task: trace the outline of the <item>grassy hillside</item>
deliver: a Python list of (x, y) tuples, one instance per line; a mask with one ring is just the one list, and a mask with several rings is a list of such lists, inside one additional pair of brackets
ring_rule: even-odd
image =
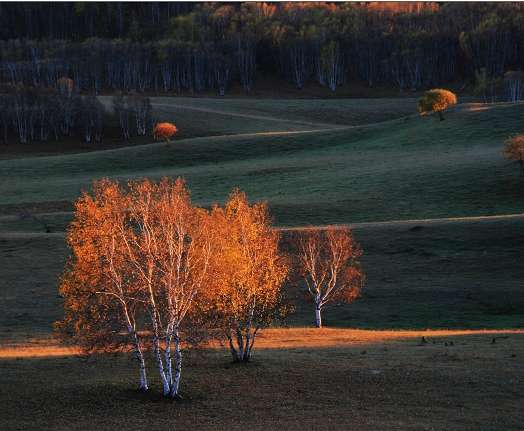
[[(155, 109), (163, 120), (174, 121), (183, 131), (173, 144), (161, 143), (56, 156), (11, 158), (0, 161), (0, 362), (5, 390), (0, 395), (0, 415), (4, 429), (113, 429), (117, 426), (153, 430), (167, 427), (209, 429), (450, 429), (519, 429), (523, 420), (519, 403), (522, 387), (523, 334), (518, 329), (502, 333), (431, 331), (426, 328), (521, 328), (524, 324), (524, 267), (518, 263), (524, 253), (524, 216), (471, 219), (477, 215), (524, 213), (524, 192), (517, 168), (501, 157), (502, 140), (521, 130), (524, 106), (462, 106), (443, 121), (413, 116), (414, 100), (351, 100), (155, 99)], [(312, 330), (313, 307), (294, 286), (286, 286), (297, 307), (286, 328), (263, 330), (255, 348), (253, 362), (244, 367), (231, 365), (226, 350), (212, 349), (186, 355), (181, 402), (169, 403), (158, 396), (159, 383), (153, 368), (148, 371), (154, 391), (148, 394), (135, 393), (136, 369), (126, 354), (78, 357), (53, 345), (51, 324), (63, 314), (56, 286), (68, 254), (64, 233), (71, 216), (71, 202), (97, 178), (107, 176), (123, 180), (146, 176), (158, 178), (164, 175), (185, 176), (197, 202), (205, 205), (225, 199), (232, 187), (239, 186), (253, 199), (268, 199), (277, 225), (288, 227), (333, 223), (354, 223), (354, 234), (365, 252), (362, 261), (367, 280), (361, 297), (353, 304), (325, 309), (324, 322), (330, 329)], [(396, 331), (360, 331), (353, 328)], [(398, 329), (416, 329), (420, 332), (402, 332)], [(465, 219), (441, 220), (457, 215)], [(27, 395), (37, 381), (38, 389)]]
[[(243, 124), (247, 120), (256, 120), (271, 119), (272, 124), (268, 130), (293, 124), (296, 128), (301, 124), (310, 125), (317, 123), (328, 125), (360, 125), (389, 120), (416, 113), (417, 98), (317, 99), (233, 99), (211, 98), (172, 98), (158, 97), (153, 99), (153, 105), (159, 116), (163, 114), (172, 115), (179, 124), (184, 128), (190, 127), (195, 113), (199, 116), (206, 113), (215, 115), (214, 119), (226, 120), (231, 122), (240, 119)], [(225, 127), (218, 123), (208, 123), (204, 130), (209, 130), (215, 127)], [(238, 127), (246, 127), (238, 122), (235, 127), (238, 133)]]
[[(471, 222), (454, 222), (425, 225), (417, 223), (362, 227), (355, 227), (355, 235), (364, 250), (363, 265), (366, 275), (366, 284), (360, 299), (348, 306), (328, 308), (323, 315), (326, 326), (375, 329), (444, 328), (516, 328), (524, 326), (524, 292), (520, 282), (524, 277), (524, 267), (516, 263), (524, 253), (524, 219), (518, 219)], [(26, 341), (36, 337), (50, 337), (52, 323), (62, 316), (61, 299), (57, 294), (58, 279), (65, 262), (67, 251), (63, 234), (0, 232), (0, 261), (2, 265), (2, 300), (0, 304), (0, 343), (8, 340)], [(314, 318), (313, 307), (304, 292), (291, 291), (297, 310), (289, 317), (288, 324), (294, 327), (311, 326)]]
[(166, 175), (186, 177), (196, 202), (204, 204), (224, 200), (231, 188), (238, 186), (249, 193), (250, 198), (268, 200), (278, 225), (299, 225), (437, 217), (499, 214), (524, 211), (524, 193), (517, 169), (502, 158), (501, 151), (502, 141), (509, 135), (520, 131), (524, 105), (516, 105), (476, 111), (463, 110), (450, 114), (443, 123), (431, 118), (408, 117), (369, 125), (343, 128), (319, 128), (306, 131), (258, 132), (233, 136), (220, 136), (177, 140), (171, 144), (160, 143), (91, 153), (0, 161), (0, 193), (4, 210), (18, 204), (70, 201), (77, 197), (81, 189), (88, 188), (93, 179), (105, 176), (122, 179), (146, 176), (157, 178)]
[[(0, 161), (0, 256), (3, 264), (4, 290), (6, 295), (1, 326), (3, 339), (33, 333), (49, 334), (50, 323), (60, 316), (60, 299), (54, 293), (67, 252), (62, 234), (71, 218), (71, 203), (83, 189), (88, 189), (93, 179), (105, 176), (124, 179), (148, 176), (156, 179), (164, 175), (185, 176), (196, 201), (204, 205), (224, 200), (232, 188), (238, 186), (252, 198), (268, 200), (278, 226), (400, 220), (524, 212), (524, 192), (517, 168), (503, 159), (500, 151), (504, 137), (520, 131), (524, 105), (489, 107), (489, 109), (467, 106), (449, 114), (444, 122), (412, 116), (386, 120), (395, 104), (393, 100), (372, 100), (358, 106), (354, 101), (335, 100), (330, 109), (337, 110), (333, 123), (343, 118), (347, 123), (377, 120), (367, 125), (347, 126), (318, 124), (327, 119), (321, 108), (328, 102), (320, 100), (271, 101), (174, 99), (171, 106), (162, 107), (175, 118), (183, 110), (203, 131), (207, 114), (215, 116), (217, 124), (228, 127), (237, 134), (178, 139), (173, 144), (157, 143), (105, 151)], [(513, 262), (522, 251), (523, 220), (494, 221), (489, 223), (452, 223), (418, 228), (417, 223), (355, 228), (357, 238), (365, 250), (364, 264), (368, 280), (362, 299), (352, 306), (332, 309), (325, 317), (327, 324), (365, 328), (514, 327), (523, 323), (521, 311), (524, 298), (515, 281), (524, 275)], [(300, 326), (310, 324), (310, 307), (299, 298), (297, 312), (289, 323)], [(249, 125), (249, 121), (270, 122), (276, 131), (283, 126), (289, 130), (277, 131), (241, 133), (241, 125)], [(408, 108), (404, 98), (396, 115)], [(169, 106), (170, 99), (158, 99), (156, 102)], [(222, 122), (218, 118), (227, 114), (229, 121)], [(180, 102), (193, 109), (182, 110)]]

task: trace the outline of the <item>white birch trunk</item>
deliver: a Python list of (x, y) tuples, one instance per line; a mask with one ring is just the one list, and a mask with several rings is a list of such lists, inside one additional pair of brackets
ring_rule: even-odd
[(250, 355), (250, 344), (251, 336), (249, 328), (246, 333), (245, 342), (244, 355), (242, 359), (245, 362), (249, 361)]
[(180, 344), (180, 339), (178, 329), (174, 330), (174, 338), (173, 336), (174, 341), (175, 353), (175, 370), (173, 382), (171, 388), (171, 397), (175, 399), (178, 395), (180, 382), (181, 378), (182, 364), (182, 354)]
[(319, 305), (316, 305), (315, 310), (315, 315), (316, 327), (321, 329), (322, 325), (321, 309)]
[(170, 386), (164, 370), (163, 361), (161, 356), (158, 337), (154, 336), (154, 348), (157, 360), (158, 367), (160, 376), (162, 382), (163, 390), (163, 394), (164, 396), (168, 396), (170, 392)]
[(166, 373), (166, 377), (168, 381), (170, 386), (173, 384), (172, 366), (171, 347), (171, 340), (172, 338), (170, 326), (166, 331), (165, 344), (166, 342), (165, 349)]
[(139, 360), (140, 366), (140, 385), (139, 389), (143, 391), (147, 391), (149, 389), (148, 384), (146, 369), (145, 362), (142, 351), (141, 350), (137, 350), (137, 355)]
[(135, 348), (135, 353), (137, 358), (139, 362), (140, 372), (140, 384), (139, 389), (143, 391), (147, 391), (149, 389), (148, 384), (147, 375), (144, 356), (141, 348), (137, 333), (133, 329), (129, 329), (133, 336)]

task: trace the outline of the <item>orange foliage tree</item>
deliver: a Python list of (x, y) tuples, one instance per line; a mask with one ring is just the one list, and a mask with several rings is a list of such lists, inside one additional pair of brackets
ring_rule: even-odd
[[(130, 184), (130, 197), (129, 214), (136, 227), (135, 232), (128, 240), (126, 258), (132, 266), (146, 293), (151, 323), (153, 348), (165, 395), (169, 395), (174, 398), (178, 396), (182, 364), (182, 353), (181, 349), (183, 324), (201, 293), (201, 289), (208, 283), (211, 252), (212, 252), (209, 218), (207, 210), (192, 206), (184, 181), (178, 178), (174, 183), (164, 178), (160, 183), (156, 184), (147, 180)], [(199, 329), (190, 325), (185, 328), (186, 332), (192, 332)], [(164, 352), (161, 351), (160, 338), (164, 339)], [(174, 349), (174, 371), (172, 365), (172, 345)]]
[(178, 131), (177, 127), (173, 124), (168, 122), (156, 123), (153, 130), (154, 139), (157, 140), (163, 139), (170, 143), (170, 138), (174, 136)]
[(444, 120), (443, 112), (450, 107), (457, 104), (457, 96), (452, 92), (445, 89), (432, 89), (425, 92), (423, 96), (419, 100), (418, 105), (418, 109), (421, 115), (425, 115), (431, 113), (437, 113), (441, 121)]
[(524, 176), (524, 134), (520, 134), (509, 138), (506, 140), (505, 145), (503, 152), (504, 155), (508, 160), (517, 161), (520, 167), (521, 176)]
[(231, 353), (234, 361), (245, 362), (249, 361), (257, 334), (260, 329), (269, 325), (274, 319), (283, 317), (287, 310), (283, 300), (282, 288), (288, 273), (288, 265), (285, 258), (279, 251), (279, 233), (272, 229), (267, 205), (263, 203), (250, 205), (245, 194), (235, 189), (224, 208), (214, 207), (212, 215), (219, 252), (215, 256), (215, 269), (216, 273), (212, 301), (223, 333), (228, 341)]
[(363, 286), (364, 276), (359, 262), (362, 252), (348, 228), (337, 228), (331, 227), (323, 231), (317, 230), (311, 230), (301, 233), (297, 240), (299, 272), (302, 274), (309, 293), (315, 303), (315, 322), (317, 327), (322, 327), (322, 311), (325, 306), (331, 303), (349, 303), (356, 299), (360, 293)]
[(104, 180), (95, 183), (93, 196), (86, 193), (76, 203), (75, 219), (69, 228), (68, 241), (74, 253), (61, 281), (60, 292), (64, 298), (65, 318), (56, 325), (63, 335), (68, 334), (87, 351), (113, 347), (117, 344), (131, 343), (140, 361), (141, 389), (148, 389), (142, 339), (147, 333), (162, 384), (164, 396), (178, 397), (182, 366), (182, 343), (185, 336), (200, 331), (199, 319), (191, 319), (191, 309), (199, 299), (202, 287), (207, 284), (212, 250), (209, 217), (209, 212), (191, 205), (188, 192), (182, 180), (172, 181), (165, 179), (158, 184), (147, 180), (132, 182), (124, 189), (114, 182)]
[(144, 329), (142, 315), (145, 310), (145, 297), (140, 285), (133, 275), (126, 258), (126, 246), (124, 238), (132, 233), (126, 212), (128, 200), (116, 183), (106, 180), (94, 183), (93, 196), (86, 193), (75, 203), (75, 217), (68, 230), (67, 240), (72, 253), (61, 280), (59, 291), (64, 300), (65, 317), (55, 325), (62, 337), (69, 337), (86, 352), (109, 350), (131, 344), (134, 348), (140, 369), (140, 389), (147, 390), (148, 386), (143, 348), (143, 340), (139, 335)]

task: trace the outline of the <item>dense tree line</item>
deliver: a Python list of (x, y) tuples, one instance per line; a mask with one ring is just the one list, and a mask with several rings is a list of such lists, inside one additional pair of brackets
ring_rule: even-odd
[(152, 111), (149, 98), (136, 94), (114, 96), (113, 110), (109, 111), (94, 95), (80, 95), (67, 86), (74, 83), (70, 80), (59, 80), (57, 89), (17, 85), (4, 87), (0, 93), (0, 139), (4, 143), (17, 141), (22, 144), (33, 142), (45, 142), (70, 137), (79, 137), (88, 144), (101, 142), (106, 131), (110, 130), (113, 135), (120, 135), (125, 141), (134, 136), (144, 136), (151, 133), (153, 126)]
[[(2, 79), (6, 82), (53, 86), (62, 75), (73, 79), (77, 90), (98, 92), (105, 90), (172, 92), (214, 89), (223, 95), (232, 81), (239, 82), (247, 92), (253, 88), (257, 74), (284, 77), (300, 88), (314, 81), (335, 91), (338, 86), (357, 80), (369, 84), (394, 86), (401, 90), (415, 90), (454, 81), (477, 81), (481, 73), (487, 81), (500, 79), (509, 71), (519, 71), (523, 66), (524, 15), (522, 5), (513, 3), (404, 3), (302, 3), (177, 4), (152, 2), (148, 3), (64, 3), (59, 5), (27, 3), (2, 5), (0, 16), (5, 22), (0, 31), (1, 38), (0, 49)], [(514, 87), (505, 89), (509, 99), (516, 96)]]

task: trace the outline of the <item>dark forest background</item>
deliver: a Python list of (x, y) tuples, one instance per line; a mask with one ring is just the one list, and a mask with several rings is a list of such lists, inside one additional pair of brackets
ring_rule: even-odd
[(254, 88), (260, 76), (286, 79), (300, 89), (315, 82), (336, 92), (339, 86), (356, 82), (371, 87), (379, 85), (394, 87), (403, 93), (453, 83), (461, 84), (474, 83), (483, 98), (510, 97), (510, 90), (504, 83), (504, 74), (518, 72), (524, 66), (524, 5), (516, 3), (382, 3), (378, 2), (332, 3), (107, 3), (70, 2), (66, 3), (0, 3), (0, 64), (2, 81), (6, 83), (53, 87), (62, 76), (73, 79), (76, 90), (94, 92), (111, 91), (198, 92), (212, 90), (223, 96), (232, 83), (240, 83), (247, 93)]
[[(324, 94), (345, 95), (344, 88), (364, 87), (364, 95), (372, 95), (375, 88), (385, 88), (396, 94), (410, 94), (432, 87), (445, 86), (461, 93), (474, 94), (485, 101), (521, 100), (524, 96), (524, 4), (510, 3), (359, 2), (355, 3), (178, 3), (158, 2), (120, 3), (68, 2), (64, 3), (0, 3), (0, 142), (42, 142), (80, 137), (86, 144), (99, 143), (111, 135), (116, 140), (149, 136), (154, 121), (148, 96), (152, 94), (227, 94), (234, 86), (249, 95), (261, 82), (277, 88), (294, 87), (296, 92), (312, 86), (327, 88)], [(109, 112), (96, 97), (101, 93), (117, 95)]]

